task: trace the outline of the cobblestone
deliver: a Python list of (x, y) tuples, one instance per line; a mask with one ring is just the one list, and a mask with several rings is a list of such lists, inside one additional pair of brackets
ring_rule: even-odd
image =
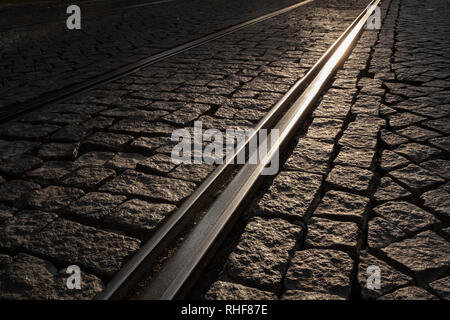
[[(397, 288), (402, 287), (412, 282), (412, 278), (396, 270), (381, 260), (380, 260), (366, 252), (362, 252), (360, 256), (360, 262), (358, 268), (358, 279), (361, 289), (361, 295), (363, 299), (374, 299), (391, 291)], [(367, 282), (368, 278), (371, 274), (367, 271), (370, 265), (379, 267), (381, 276), (380, 283), (380, 289), (372, 288), (374, 289), (368, 289)]]
[(423, 289), (418, 287), (407, 287), (396, 290), (395, 292), (383, 296), (378, 299), (382, 300), (438, 300), (437, 298), (429, 293)]
[(358, 195), (332, 190), (325, 194), (313, 215), (315, 216), (346, 221), (354, 221), (362, 224), (365, 221), (369, 203), (369, 199)]
[(359, 230), (357, 224), (352, 222), (340, 222), (322, 218), (313, 218), (308, 225), (308, 230), (305, 242), (305, 246), (308, 248), (324, 248), (339, 249), (355, 253), (359, 246)]
[(85, 270), (101, 277), (110, 277), (116, 272), (127, 257), (139, 248), (140, 241), (120, 235), (108, 232), (102, 231), (73, 222), (59, 219), (51, 223), (40, 232), (31, 236), (25, 247), (30, 253), (38, 255), (61, 264), (76, 264)]
[(276, 300), (277, 296), (270, 292), (264, 291), (238, 284), (228, 282), (220, 281), (215, 281), (212, 285), (204, 297), (208, 300)]
[(45, 211), (53, 211), (58, 210), (69, 205), (73, 201), (79, 198), (85, 194), (82, 190), (75, 188), (52, 186), (50, 186), (43, 189), (35, 190), (28, 194), (23, 198), (22, 205)]
[(450, 244), (444, 239), (431, 231), (425, 231), (409, 239), (407, 239), (398, 243), (393, 243), (382, 250), (388, 257), (404, 265), (415, 274), (415, 276), (422, 280), (427, 279), (435, 279), (448, 270), (450, 266)]
[(3, 263), (0, 263), (0, 281), (2, 284), (2, 289), (0, 293), (0, 299), (13, 300), (28, 300), (32, 299), (41, 300), (58, 300), (73, 299), (77, 300), (92, 299), (103, 290), (103, 284), (101, 280), (94, 276), (83, 272), (81, 273), (82, 281), (81, 290), (71, 290), (67, 288), (66, 283), (68, 276), (65, 269), (59, 270), (49, 262), (26, 254), (19, 254), (13, 257), (4, 256)]
[(92, 192), (86, 194), (77, 200), (71, 203), (68, 207), (64, 209), (64, 213), (81, 221), (85, 221), (89, 223), (99, 223), (103, 217), (107, 215), (115, 208), (127, 199), (125, 196), (115, 195), (111, 195), (107, 193)]
[(129, 195), (130, 196), (139, 196), (168, 201), (171, 202), (178, 202), (185, 198), (192, 193), (195, 187), (195, 183), (188, 182), (181, 180), (146, 174), (129, 170), (126, 171), (101, 187), (99, 191), (104, 191), (112, 193)]
[(440, 279), (436, 280), (431, 283), (430, 282), (430, 287), (441, 299), (448, 300), (450, 299), (450, 277), (445, 277)]
[(116, 228), (130, 232), (142, 236), (148, 236), (150, 232), (154, 231), (160, 223), (174, 211), (176, 210), (176, 206), (169, 204), (156, 204), (150, 203), (136, 199), (132, 199), (120, 205), (107, 216), (104, 221), (106, 225), (112, 228)]
[(296, 244), (296, 240), (300, 237), (303, 231), (301, 227), (287, 222), (281, 219), (273, 219), (265, 220), (256, 216), (248, 223), (239, 243), (229, 257), (227, 270), (231, 276), (261, 288), (265, 288), (270, 291), (275, 292), (279, 290), (282, 278), (288, 264), (289, 252), (293, 250)]
[(253, 210), (257, 214), (286, 217), (288, 216), (296, 218), (305, 218), (308, 213), (308, 209), (318, 194), (321, 183), (321, 176), (304, 172), (298, 172), (282, 171), (275, 179), (269, 190), (257, 203)]
[(436, 226), (439, 222), (433, 215), (412, 204), (405, 201), (390, 201), (374, 208), (374, 212), (390, 222), (408, 234), (413, 234), (426, 229)]
[(337, 165), (331, 171), (327, 177), (326, 181), (331, 187), (347, 191), (360, 193), (367, 194), (371, 183), (373, 178), (373, 174), (371, 171), (354, 167)]
[(334, 250), (310, 249), (296, 252), (286, 275), (284, 282), (286, 290), (301, 290), (309, 292), (330, 294), (339, 296), (343, 298), (349, 298), (350, 290), (350, 277), (353, 265), (352, 259), (345, 253)]

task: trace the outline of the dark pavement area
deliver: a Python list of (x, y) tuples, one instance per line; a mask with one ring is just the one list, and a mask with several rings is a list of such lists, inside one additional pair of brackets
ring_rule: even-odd
[(67, 30), (66, 20), (69, 16), (66, 12), (67, 2), (63, 1), (0, 7), (1, 22), (0, 29), (0, 108), (4, 108), (16, 103), (24, 102), (42, 95), (91, 78), (178, 45), (232, 25), (245, 21), (298, 2), (297, 0), (251, 0), (242, 2), (238, 0), (192, 0), (186, 1), (175, 0), (171, 1), (83, 1), (79, 3), (81, 11), (81, 30)]

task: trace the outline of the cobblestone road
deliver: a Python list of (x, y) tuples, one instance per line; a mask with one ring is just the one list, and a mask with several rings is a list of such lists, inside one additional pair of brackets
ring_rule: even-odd
[[(47, 92), (53, 91), (85, 80), (147, 57), (161, 51), (237, 23), (242, 22), (298, 2), (298, 0), (214, 0), (168, 1), (153, 5), (143, 6), (138, 5), (159, 1), (136, 1), (130, 2), (117, 1), (83, 2), (79, 3), (82, 15), (82, 30), (67, 30), (66, 25), (66, 6), (44, 7), (31, 4), (8, 8), (0, 8), (2, 19), (0, 25), (0, 108), (19, 102), (24, 102)], [(234, 9), (239, 7), (239, 13)]]
[[(206, 299), (400, 299), (448, 299), (450, 291), (450, 218), (449, 188), (450, 170), (449, 151), (450, 55), (449, 22), (450, 4), (446, 1), (391, 0), (382, 2), (383, 25), (380, 32), (365, 31), (356, 48), (313, 114), (311, 125), (266, 191), (245, 212), (242, 233), (231, 248), (224, 267), (207, 291)], [(377, 266), (380, 273), (380, 287), (370, 289), (367, 284), (369, 266)]]
[[(0, 126), (0, 270), (0, 298), (93, 298), (123, 263), (211, 172), (212, 165), (174, 165), (169, 157), (172, 147), (170, 136), (175, 128), (191, 128), (194, 120), (202, 120), (204, 128), (251, 128), (265, 113), (317, 60), (357, 15), (366, 4), (358, 1), (332, 1), (318, 0), (287, 13), (176, 56), (78, 96), (66, 102), (43, 109)], [(83, 273), (83, 291), (69, 291), (64, 284), (65, 268), (73, 264), (80, 266)], [(292, 232), (290, 243), (303, 231), (280, 220), (270, 228), (285, 227)], [(311, 182), (317, 184), (316, 176), (310, 175)], [(288, 243), (278, 250), (288, 249)], [(362, 68), (366, 62), (358, 62)]]

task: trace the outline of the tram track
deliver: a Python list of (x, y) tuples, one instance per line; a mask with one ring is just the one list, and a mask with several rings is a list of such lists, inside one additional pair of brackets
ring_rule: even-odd
[[(140, 292), (139, 299), (171, 299), (182, 298), (189, 290), (190, 286), (194, 283), (228, 230), (237, 217), (240, 209), (249, 199), (261, 181), (261, 172), (277, 153), (281, 152), (300, 124), (310, 113), (312, 108), (331, 79), (350, 53), (362, 33), (369, 18), (381, 0), (373, 0), (367, 6), (302, 79), (296, 82), (290, 89), (254, 128), (254, 136), (262, 129), (270, 130), (277, 129), (280, 133), (279, 138), (270, 142), (269, 150), (264, 159), (257, 164), (245, 164), (231, 181), (224, 187), (224, 180), (236, 169), (234, 161), (240, 152), (247, 151), (253, 136), (247, 137), (245, 144), (235, 150), (234, 154), (223, 164), (217, 167), (200, 186), (123, 267), (108, 284), (106, 288), (97, 298), (102, 300), (122, 298), (136, 284), (165, 249), (187, 228), (191, 228), (185, 239), (167, 259), (145, 288)], [(193, 227), (192, 223), (199, 211), (222, 186), (223, 190)]]

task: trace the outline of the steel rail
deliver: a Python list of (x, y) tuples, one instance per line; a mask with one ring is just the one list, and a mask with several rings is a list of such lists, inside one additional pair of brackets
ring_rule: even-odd
[(253, 133), (246, 137), (245, 144), (237, 147), (233, 155), (215, 169), (207, 178), (183, 204), (179, 209), (166, 220), (156, 232), (121, 269), (111, 280), (107, 285), (104, 291), (96, 297), (103, 300), (122, 297), (138, 280), (152, 262), (186, 227), (195, 217), (203, 203), (219, 188), (225, 178), (229, 176), (230, 172), (234, 169), (234, 161), (239, 153), (248, 147), (248, 143), (256, 136), (261, 129), (269, 129), (273, 124), (288, 108), (295, 100), (299, 95), (314, 78), (330, 58), (336, 49), (344, 40), (358, 20), (363, 15), (361, 14), (343, 33), (308, 72), (305, 76), (294, 84), (284, 96), (280, 99), (254, 128)]
[(335, 43), (330, 49), (331, 53), (325, 63), (315, 65), (312, 69), (317, 69), (313, 80), (309, 82), (303, 92), (273, 128), (280, 130), (279, 138), (275, 141), (270, 141), (270, 148), (264, 159), (257, 164), (246, 163), (235, 177), (215, 201), (208, 211), (169, 260), (164, 265), (141, 294), (140, 299), (158, 299), (167, 300), (181, 297), (195, 280), (195, 274), (199, 274), (199, 269), (206, 264), (207, 258), (211, 257), (211, 248), (217, 247), (217, 241), (222, 235), (230, 221), (234, 218), (234, 214), (254, 189), (260, 179), (262, 171), (279, 149), (283, 148), (294, 133), (298, 123), (306, 117), (323, 90), (350, 53), (360, 36), (368, 19), (381, 0), (373, 0), (354, 21), (342, 36)]
[(215, 40), (242, 29), (290, 11), (314, 1), (315, 0), (304, 0), (293, 5), (280, 9), (259, 17), (231, 26), (189, 42), (161, 52), (133, 63), (120, 67), (114, 70), (78, 83), (59, 89), (23, 103), (15, 104), (1, 108), (9, 110), (0, 110), (0, 123), (26, 112), (51, 104), (63, 101), (77, 94), (91, 89), (134, 72), (144, 67), (151, 65), (168, 58), (194, 48)]

